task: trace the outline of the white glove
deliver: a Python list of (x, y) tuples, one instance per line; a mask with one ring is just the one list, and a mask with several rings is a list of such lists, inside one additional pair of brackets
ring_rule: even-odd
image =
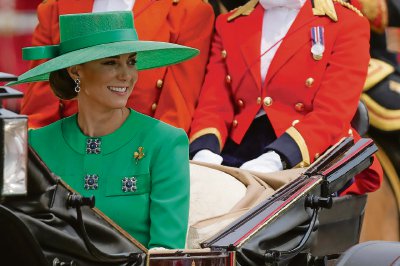
[(222, 156), (219, 155), (214, 153), (207, 149), (203, 149), (203, 150), (198, 151), (194, 156), (192, 160), (195, 161), (209, 163), (221, 165), (221, 164), (223, 160)]
[(154, 248), (150, 248), (149, 251), (157, 251), (168, 250), (166, 248), (162, 247), (152, 247)]
[(164, 253), (167, 249), (163, 247), (154, 247), (152, 248), (151, 248), (147, 251), (150, 253), (154, 253), (152, 254), (156, 253), (154, 254), (160, 253)]
[(242, 169), (259, 172), (266, 173), (274, 172), (283, 170), (283, 167), (280, 156), (275, 152), (274, 151), (270, 151), (266, 153), (265, 153), (254, 159), (246, 162), (241, 165), (240, 168)]

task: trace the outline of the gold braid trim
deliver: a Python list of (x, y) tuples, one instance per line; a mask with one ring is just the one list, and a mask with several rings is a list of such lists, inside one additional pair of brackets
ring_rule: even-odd
[(384, 107), (380, 105), (376, 102), (369, 96), (364, 93), (361, 96), (361, 100), (366, 104), (368, 111), (369, 120), (371, 125), (383, 131), (394, 131), (400, 129), (400, 110), (391, 110)]
[(368, 69), (368, 73), (366, 81), (363, 90), (366, 91), (368, 90), (384, 79), (391, 74), (395, 70), (393, 66), (381, 60), (373, 58), (371, 58), (369, 64)]
[(205, 128), (197, 132), (190, 137), (190, 141), (189, 142), (191, 143), (198, 138), (204, 135), (208, 134), (212, 134), (216, 136), (218, 140), (220, 147), (218, 148), (222, 149), (222, 140), (221, 135), (218, 129), (214, 128)]
[(346, 2), (342, 0), (333, 0), (333, 1), (338, 3), (347, 8), (353, 11), (359, 15), (359, 16), (363, 17), (363, 15), (361, 11), (349, 3)]
[(297, 165), (294, 167), (305, 167), (310, 165), (310, 158), (308, 148), (306, 143), (304, 139), (300, 133), (296, 128), (292, 126), (286, 130), (286, 133), (295, 141), (299, 148), (301, 153), (302, 159), (302, 161)]

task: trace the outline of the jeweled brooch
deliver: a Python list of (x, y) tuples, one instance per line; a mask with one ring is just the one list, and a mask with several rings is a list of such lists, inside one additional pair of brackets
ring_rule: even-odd
[(138, 147), (138, 150), (134, 152), (134, 156), (133, 156), (136, 161), (136, 165), (140, 159), (141, 160), (145, 155), (144, 150), (144, 148), (143, 147)]
[(124, 177), (122, 180), (122, 191), (125, 192), (135, 192), (137, 188), (136, 183), (136, 178), (134, 177)]
[(86, 153), (89, 154), (100, 154), (101, 150), (101, 139), (99, 138), (88, 138), (86, 142)]
[(89, 174), (84, 177), (85, 181), (84, 188), (87, 190), (97, 190), (98, 188), (98, 181), (99, 177), (95, 174)]

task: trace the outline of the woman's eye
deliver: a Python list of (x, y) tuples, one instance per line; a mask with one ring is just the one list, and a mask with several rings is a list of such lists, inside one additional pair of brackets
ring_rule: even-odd
[(136, 65), (136, 61), (137, 63), (136, 59), (130, 59), (128, 62), (129, 65)]
[(102, 63), (105, 65), (114, 65), (115, 63), (115, 61), (106, 61)]

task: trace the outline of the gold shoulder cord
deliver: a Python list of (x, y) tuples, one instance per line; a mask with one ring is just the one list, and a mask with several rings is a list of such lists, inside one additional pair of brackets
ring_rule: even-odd
[(317, 16), (323, 16), (325, 15), (332, 19), (333, 21), (337, 22), (338, 20), (336, 12), (333, 3), (336, 2), (360, 15), (358, 16), (363, 16), (363, 15), (359, 9), (348, 3), (343, 0), (314, 0), (313, 3), (314, 3), (313, 8), (313, 14)]
[(246, 3), (246, 4), (235, 9), (235, 11), (229, 16), (227, 20), (229, 22), (242, 15), (244, 15), (246, 16), (251, 14), (257, 4), (258, 4), (259, 0), (251, 0)]
[(359, 15), (359, 16), (363, 17), (363, 15), (361, 11), (349, 3), (342, 0), (333, 0), (333, 1), (338, 3), (353, 11)]

